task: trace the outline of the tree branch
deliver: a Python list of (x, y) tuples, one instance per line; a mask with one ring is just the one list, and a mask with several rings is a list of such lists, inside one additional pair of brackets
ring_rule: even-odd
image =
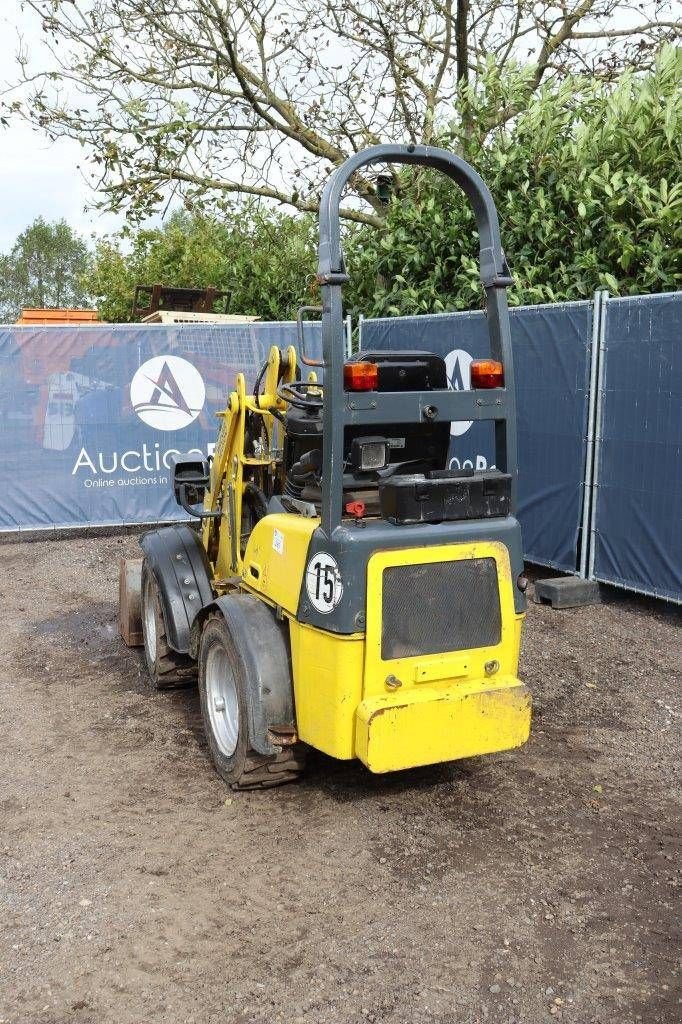
[[(139, 218), (164, 207), (171, 199), (220, 204), (226, 194), (284, 204), (310, 212), (330, 171), (363, 146), (384, 140), (424, 142), (446, 135), (455, 146), (468, 137), (470, 113), (484, 123), (479, 137), (520, 112), (543, 81), (577, 71), (614, 76), (626, 67), (647, 67), (655, 46), (681, 28), (659, 0), (644, 0), (635, 27), (626, 30), (613, 23), (614, 12), (626, 6), (617, 0), (381, 0), (194, 0), (26, 0), (26, 10), (40, 17), (46, 45), (21, 54), (18, 79), (2, 93), (2, 115), (23, 118), (52, 138), (68, 137), (84, 144), (107, 205)], [(385, 214), (370, 174), (357, 174), (351, 182), (343, 216), (358, 223), (380, 223)], [(510, 91), (516, 60), (533, 67), (522, 90)], [(354, 197), (369, 202), (373, 213), (356, 210)]]

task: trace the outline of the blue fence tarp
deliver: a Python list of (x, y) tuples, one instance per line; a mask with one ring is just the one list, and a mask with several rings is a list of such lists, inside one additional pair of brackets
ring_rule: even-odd
[[(216, 410), (223, 409), (237, 372), (243, 372), (251, 385), (272, 344), (297, 344), (295, 323), (255, 323), (240, 325), (120, 325), (89, 327), (0, 327), (0, 530), (154, 522), (182, 518), (170, 490), (169, 456), (194, 449), (205, 456), (215, 443), (217, 428)], [(319, 324), (306, 325), (306, 343), (314, 355), (320, 351)]]
[[(533, 562), (572, 572), (576, 569), (581, 514), (583, 502), (593, 305), (592, 301), (517, 308), (510, 311), (515, 370), (518, 421), (519, 515), (523, 530), (525, 558)], [(457, 389), (468, 388), (470, 360), (490, 354), (487, 326), (484, 312), (448, 314), (363, 321), (361, 345), (364, 350), (393, 348), (431, 351), (445, 357), (451, 385)], [(453, 424), (450, 451), (451, 466), (484, 469), (494, 461), (493, 428), (489, 423)]]
[[(169, 458), (175, 452), (210, 454), (218, 431), (216, 417), (240, 370), (251, 384), (272, 343), (297, 345), (295, 323), (239, 325), (119, 325), (88, 327), (0, 327), (0, 531), (168, 521), (183, 517), (170, 492)], [(591, 530), (590, 572), (596, 579), (682, 602), (682, 458), (682, 293), (612, 300), (602, 304), (600, 374)], [(511, 311), (518, 411), (519, 503), (527, 559), (572, 573), (576, 569), (584, 488), (593, 302), (518, 308)], [(362, 349), (423, 349), (444, 355), (452, 387), (468, 388), (471, 359), (489, 354), (485, 315), (480, 312), (363, 321)], [(494, 459), (492, 424), (466, 423), (451, 427), (450, 465), (486, 468)], [(311, 355), (320, 355), (320, 324), (307, 324), (306, 348)]]
[(682, 602), (682, 293), (607, 300), (605, 307), (600, 377), (601, 385), (595, 475), (596, 484), (593, 511), (593, 572), (595, 579)]

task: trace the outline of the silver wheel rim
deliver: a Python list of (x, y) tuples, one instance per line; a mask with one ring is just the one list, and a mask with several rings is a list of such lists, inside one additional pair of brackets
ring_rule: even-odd
[(155, 597), (151, 583), (151, 581), (148, 577), (145, 583), (143, 627), (144, 631), (144, 639), (148, 657), (150, 662), (154, 663), (156, 659), (157, 644), (156, 629), (156, 620)]
[(205, 669), (205, 683), (207, 707), (212, 732), (220, 752), (227, 757), (232, 756), (236, 750), (239, 733), (239, 708), (236, 683), (227, 652), (221, 643), (213, 643), (207, 655)]

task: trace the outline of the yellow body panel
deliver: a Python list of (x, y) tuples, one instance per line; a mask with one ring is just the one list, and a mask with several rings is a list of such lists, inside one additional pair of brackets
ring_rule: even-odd
[[(401, 681), (403, 691), (426, 682), (446, 684), (456, 679), (485, 679), (485, 664), (498, 661), (497, 674), (515, 676), (518, 668), (519, 644), (508, 551), (500, 542), (486, 542), (440, 545), (427, 548), (412, 548), (379, 552), (371, 557), (368, 564), (367, 595), (367, 636), (364, 697), (386, 694), (385, 678), (392, 676)], [(381, 658), (383, 596), (382, 592), (383, 574), (385, 567), (431, 563), (475, 558), (492, 558), (496, 561), (501, 612), (501, 639), (498, 645), (470, 650), (385, 660)], [(434, 601), (447, 601), (448, 594), (434, 594)]]
[(244, 555), (241, 574), (245, 585), (252, 591), (265, 597), (272, 603), (292, 615), (296, 614), (311, 535), (319, 524), (319, 519), (283, 513), (267, 515), (255, 525), (250, 535)]
[(355, 757), (355, 715), (362, 698), (364, 647), (364, 637), (360, 634), (344, 636), (323, 631), (290, 619), (291, 652), (298, 736), (305, 742), (337, 759), (351, 759)]
[(425, 686), (406, 691), (400, 698), (395, 695), (375, 697), (362, 702), (358, 708), (356, 724), (356, 754), (372, 772), (378, 773), (469, 757), (518, 747), (527, 740), (530, 728), (531, 704), (528, 689), (513, 677), (496, 677), (495, 682), (488, 680), (468, 680), (436, 688)]
[[(503, 750), (521, 745), (528, 737), (530, 725), (530, 696), (517, 677), (523, 615), (516, 615), (508, 550), (502, 543), (489, 541), (377, 552), (368, 563), (367, 598), (367, 624), (363, 700), (357, 710), (355, 753), (372, 771), (383, 772)], [(474, 649), (385, 660), (381, 658), (383, 587), (383, 572), (388, 566), (420, 564), (490, 557), (496, 562), (501, 617), (501, 635), (499, 644)], [(448, 594), (437, 594), (433, 600), (446, 601)]]
[[(371, 557), (368, 565), (367, 634), (337, 635), (296, 621), (295, 616), (306, 559), (308, 540), (318, 521), (286, 516), (269, 516), (256, 526), (245, 556), (245, 584), (285, 610), (289, 621), (297, 726), (301, 740), (338, 759), (360, 758), (373, 772), (384, 772), (509, 749), (526, 742), (530, 725), (530, 694), (516, 677), (523, 616), (515, 614), (508, 553), (504, 545), (488, 542), (380, 552)], [(500, 644), (484, 648), (385, 661), (381, 659), (382, 573), (387, 566), (493, 556), (497, 565), (502, 628)], [(289, 557), (279, 560), (274, 556), (274, 529), (281, 530)], [(259, 581), (249, 577), (251, 563), (259, 568)]]

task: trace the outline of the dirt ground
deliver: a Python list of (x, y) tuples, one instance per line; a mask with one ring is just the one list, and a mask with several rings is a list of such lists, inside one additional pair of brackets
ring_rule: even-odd
[(682, 654), (679, 614), (663, 604), (610, 593), (603, 606), (560, 612), (530, 604), (522, 674), (534, 693), (535, 716), (531, 742), (520, 751), (384, 777), (314, 754), (303, 782), (283, 789), (236, 795), (225, 788), (208, 762), (195, 689), (167, 695), (148, 692), (139, 653), (125, 649), (116, 630), (117, 558), (138, 549), (135, 536), (0, 545), (5, 657), (0, 676), (0, 1021), (13, 1024), (177, 1024), (303, 1024), (466, 1024), (563, 1020), (577, 1024), (679, 1021), (675, 892), (679, 811), (679, 732), (676, 727)]

